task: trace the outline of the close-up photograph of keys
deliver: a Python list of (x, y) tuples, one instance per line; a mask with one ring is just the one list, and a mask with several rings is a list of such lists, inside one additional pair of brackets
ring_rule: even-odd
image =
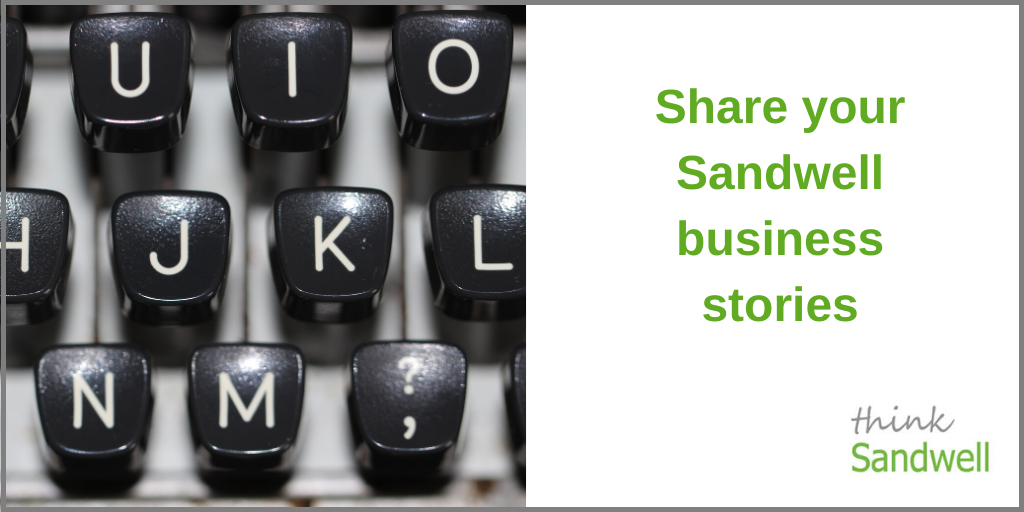
[(526, 6), (210, 6), (6, 6), (4, 251), (6, 368), (4, 452), (8, 506), (523, 506), (526, 500)]

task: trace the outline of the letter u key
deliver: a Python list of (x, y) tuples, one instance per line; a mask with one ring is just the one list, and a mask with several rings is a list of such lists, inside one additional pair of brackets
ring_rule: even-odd
[(112, 42), (110, 46), (111, 58), (111, 84), (117, 93), (126, 98), (134, 98), (140, 96), (147, 90), (150, 83), (150, 45), (148, 41), (142, 42), (142, 76), (140, 85), (136, 89), (128, 90), (122, 86), (119, 79), (119, 54), (118, 43)]

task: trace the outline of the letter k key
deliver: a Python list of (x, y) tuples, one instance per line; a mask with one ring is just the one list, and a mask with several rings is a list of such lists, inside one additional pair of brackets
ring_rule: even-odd
[(292, 317), (309, 322), (355, 322), (369, 317), (379, 303), (390, 260), (394, 210), (390, 197), (382, 191), (362, 188), (318, 187), (284, 191), (275, 200), (270, 237), (270, 258), (277, 290), (283, 309)]
[(322, 232), (323, 218), (319, 215), (314, 218), (315, 265), (316, 270), (321, 273), (324, 267), (323, 260), (323, 255), (326, 250), (330, 250), (346, 268), (350, 272), (355, 271), (355, 266), (335, 244), (335, 241), (348, 225), (351, 221), (351, 217), (346, 215), (329, 234), (326, 239), (322, 239)]

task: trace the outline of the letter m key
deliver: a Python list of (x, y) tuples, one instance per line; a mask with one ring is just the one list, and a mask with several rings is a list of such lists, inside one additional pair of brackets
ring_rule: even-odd
[(257, 410), (261, 401), (266, 398), (265, 418), (266, 428), (273, 428), (275, 424), (274, 397), (274, 374), (270, 372), (266, 373), (250, 403), (246, 406), (227, 373), (222, 371), (219, 375), (219, 427), (228, 428), (228, 398), (235, 405), (244, 422), (250, 422)]

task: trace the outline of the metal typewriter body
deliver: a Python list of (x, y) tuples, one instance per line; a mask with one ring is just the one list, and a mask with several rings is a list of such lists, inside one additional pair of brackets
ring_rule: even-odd
[[(194, 28), (196, 65), (190, 112), (184, 138), (173, 150), (174, 174), (165, 179), (165, 188), (212, 191), (226, 198), (236, 213), (232, 219), (233, 245), (224, 300), (215, 320), (197, 326), (153, 328), (132, 324), (122, 315), (111, 267), (108, 242), (110, 211), (98, 201), (99, 178), (90, 171), (92, 154), (77, 129), (68, 78), (68, 26), (25, 25), (35, 62), (25, 131), (16, 146), (14, 173), (9, 165), (6, 186), (57, 190), (67, 196), (74, 219), (74, 248), (64, 310), (46, 324), (7, 328), (6, 431), (6, 493), (8, 505), (271, 505), (294, 506), (369, 505), (524, 505), (525, 489), (516, 477), (502, 388), (501, 365), (515, 344), (525, 341), (525, 319), (502, 322), (465, 322), (447, 318), (434, 306), (423, 248), (422, 229), (425, 189), (446, 183), (425, 184), (404, 165), (383, 64), (389, 29), (354, 29), (347, 119), (329, 167), (316, 184), (378, 188), (388, 193), (395, 202), (396, 220), (389, 273), (380, 307), (370, 319), (353, 324), (308, 324), (286, 317), (275, 293), (268, 253), (267, 229), (271, 203), (257, 197), (233, 115), (224, 61), (225, 32)], [(453, 481), (438, 491), (381, 492), (363, 482), (353, 459), (346, 405), (348, 355), (356, 345), (367, 340), (442, 340), (462, 346), (469, 359), (466, 409)], [(300, 452), (294, 477), (275, 493), (243, 492), (222, 495), (202, 483), (195, 470), (186, 407), (185, 356), (194, 345), (213, 342), (295, 343), (307, 357), (308, 370)], [(151, 352), (157, 367), (153, 383), (155, 407), (143, 479), (122, 495), (67, 495), (48, 479), (43, 462), (32, 371), (33, 355), (46, 344), (131, 342)], [(525, 26), (516, 26), (514, 58), (503, 131), (496, 144), (486, 150), (486, 167), (468, 177), (469, 183), (525, 184)], [(288, 10), (321, 10), (316, 6), (292, 7)]]

